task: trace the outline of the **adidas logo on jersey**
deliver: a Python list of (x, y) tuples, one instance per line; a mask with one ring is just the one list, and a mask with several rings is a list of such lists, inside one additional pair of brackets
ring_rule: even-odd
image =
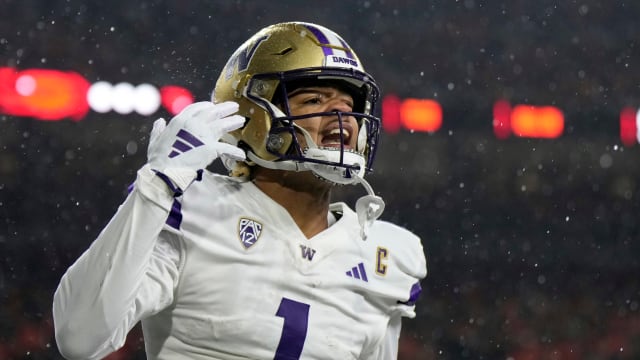
[(350, 277), (363, 280), (363, 281), (368, 282), (368, 280), (365, 269), (364, 265), (361, 261), (357, 266), (355, 266), (350, 270), (346, 272), (346, 275)]
[(168, 157), (172, 158), (175, 157), (196, 147), (204, 145), (199, 139), (190, 133), (182, 129), (177, 133), (177, 138), (172, 145), (172, 150)]

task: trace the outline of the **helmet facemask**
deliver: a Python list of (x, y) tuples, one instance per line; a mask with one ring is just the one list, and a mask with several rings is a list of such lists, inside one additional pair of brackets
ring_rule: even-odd
[[(371, 114), (379, 93), (376, 84), (367, 74), (354, 70), (318, 68), (308, 68), (285, 72), (256, 74), (248, 81), (244, 96), (269, 113), (271, 121), (265, 145), (267, 151), (276, 159), (268, 162), (248, 152), (249, 159), (262, 166), (270, 168), (299, 171), (309, 170), (321, 178), (337, 184), (352, 184), (371, 170), (379, 138), (380, 120)], [(351, 112), (333, 111), (292, 116), (288, 99), (292, 91), (301, 87), (323, 87), (326, 86), (335, 87), (350, 94), (355, 102)], [(339, 128), (339, 147), (318, 146), (311, 138), (308, 132), (295, 122), (312, 117), (336, 117)], [(343, 128), (346, 116), (356, 118), (358, 125), (358, 132), (349, 136), (357, 136), (356, 149), (346, 149)]]

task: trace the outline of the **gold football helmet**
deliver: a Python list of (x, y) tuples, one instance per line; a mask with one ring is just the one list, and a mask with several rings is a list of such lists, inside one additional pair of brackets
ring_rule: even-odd
[[(229, 134), (222, 139), (246, 150), (247, 162), (243, 164), (236, 164), (235, 175), (247, 176), (248, 166), (256, 165), (276, 169), (299, 171), (311, 170), (317, 175), (334, 183), (345, 184), (355, 183), (371, 170), (379, 138), (380, 119), (373, 115), (379, 96), (379, 89), (373, 78), (366, 73), (353, 49), (336, 33), (326, 28), (315, 24), (299, 22), (287, 22), (266, 27), (250, 38), (235, 51), (226, 64), (217, 81), (212, 97), (212, 102), (234, 101), (239, 104), (239, 114), (247, 119), (244, 127)], [(290, 116), (287, 94), (291, 87), (301, 84), (320, 84), (325, 82), (339, 83), (350, 92), (354, 100), (353, 112), (342, 112), (336, 111), (298, 116)], [(296, 120), (316, 116), (337, 116), (341, 127), (343, 116), (354, 116), (359, 122), (358, 144), (355, 151), (346, 150), (343, 145), (338, 148), (318, 147), (310, 138), (307, 132), (296, 124)], [(306, 145), (303, 149), (297, 136), (304, 136)]]

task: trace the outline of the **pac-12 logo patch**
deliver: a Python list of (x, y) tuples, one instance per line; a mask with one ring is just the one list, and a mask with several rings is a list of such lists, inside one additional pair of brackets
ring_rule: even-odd
[(243, 246), (247, 249), (254, 245), (256, 243), (260, 236), (262, 228), (262, 224), (254, 220), (246, 218), (240, 218), (239, 223), (239, 227), (238, 231), (239, 237)]

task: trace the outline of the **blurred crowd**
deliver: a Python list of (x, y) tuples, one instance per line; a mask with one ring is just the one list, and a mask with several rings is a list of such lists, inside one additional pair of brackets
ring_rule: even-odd
[[(386, 92), (405, 97), (437, 98), (444, 107), (444, 127), (436, 133), (385, 134), (370, 182), (388, 205), (383, 217), (413, 230), (422, 237), (429, 269), (415, 319), (405, 321), (399, 360), (451, 359), (585, 359), (640, 359), (640, 285), (638, 280), (640, 241), (638, 188), (640, 147), (620, 147), (617, 118), (621, 107), (640, 105), (636, 65), (640, 64), (638, 40), (640, 3), (617, 1), (413, 1), (325, 1), (321, 7), (301, 2), (218, 1), (202, 2), (155, 1), (94, 3), (81, 1), (4, 0), (0, 2), (0, 66), (75, 70), (93, 81), (176, 84), (190, 88), (199, 99), (207, 99), (218, 72), (230, 54), (245, 38), (266, 24), (292, 19), (319, 22), (341, 33), (355, 49)], [(126, 196), (126, 189), (145, 160), (151, 118), (92, 113), (82, 121), (46, 122), (0, 115), (0, 359), (60, 359), (53, 336), (51, 313), (52, 294), (63, 272), (86, 249)], [(516, 138), (496, 141), (491, 128), (491, 104), (500, 97), (515, 103), (552, 104), (565, 109), (566, 127), (562, 138), (551, 140)], [(144, 359), (141, 330), (133, 330), (124, 348), (108, 359)], [(353, 202), (359, 189), (342, 188), (336, 193)], [(218, 163), (211, 170), (222, 171)]]

